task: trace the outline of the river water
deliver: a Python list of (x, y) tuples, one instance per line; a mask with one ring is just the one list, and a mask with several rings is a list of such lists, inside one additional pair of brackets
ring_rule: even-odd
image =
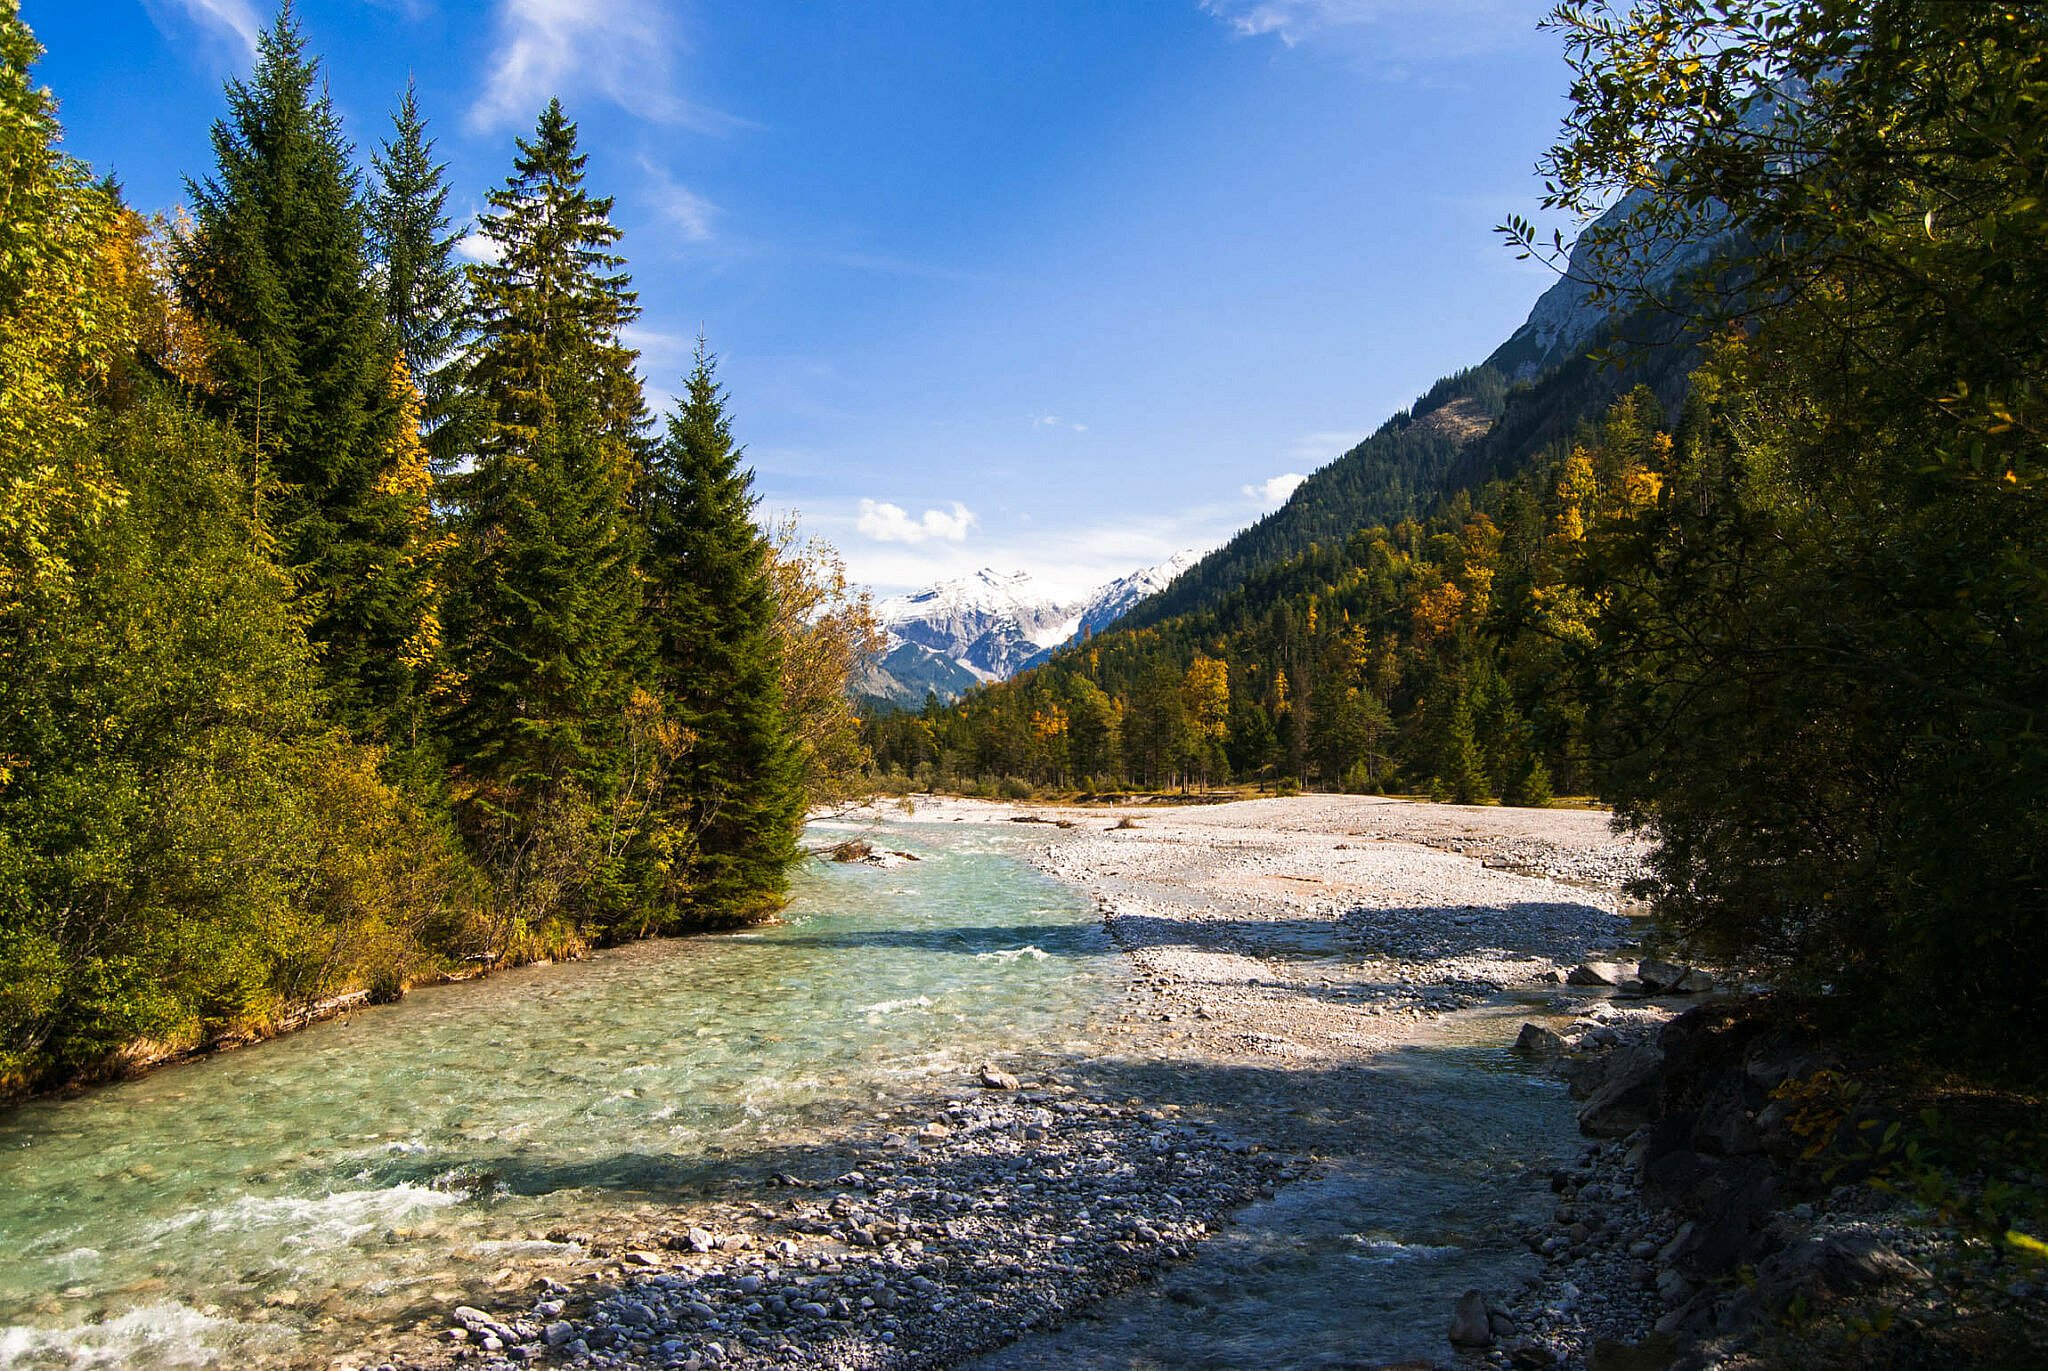
[(1504, 1003), (1435, 1020), (1415, 1046), (1325, 1075), (1161, 1056), (1116, 1021), (1131, 981), (1084, 896), (1027, 865), (1031, 836), (1002, 826), (893, 820), (873, 837), (924, 857), (891, 869), (807, 862), (782, 923), (747, 933), (638, 944), (567, 966), (524, 968), (316, 1026), (282, 1039), (0, 1117), (0, 1368), (350, 1366), (386, 1332), (521, 1289), (534, 1271), (574, 1264), (578, 1232), (661, 1227), (675, 1202), (744, 1193), (913, 1101), (958, 1088), (981, 1059), (1049, 1068), (1119, 1097), (1171, 1104), (1319, 1161), (1305, 1179), (1252, 1208), (1165, 1279), (1097, 1306), (1062, 1331), (1033, 1335), (976, 1363), (990, 1371), (1360, 1365), (1440, 1355), (1449, 1296), (1466, 1287), (1510, 1290), (1529, 1261), (1511, 1235), (1510, 1202), (1544, 1193), (1511, 1177), (1573, 1147), (1570, 1110), (1555, 1079), (1526, 1072), (1503, 1047), (1526, 1008)]
[(926, 858), (888, 870), (807, 862), (782, 923), (755, 932), (639, 944), (568, 966), (522, 968), (477, 982), (418, 990), (402, 1003), (67, 1099), (32, 1103), (0, 1118), (0, 1368), (320, 1365), (361, 1345), (375, 1330), (444, 1311), (458, 1297), (486, 1303), (495, 1276), (550, 1254), (546, 1232), (696, 1195), (739, 1172), (774, 1170), (782, 1156), (1019, 1046), (1082, 1054), (1092, 1014), (1122, 991), (1122, 973), (1084, 897), (1024, 865), (1025, 836), (983, 827), (894, 822), (882, 839)]

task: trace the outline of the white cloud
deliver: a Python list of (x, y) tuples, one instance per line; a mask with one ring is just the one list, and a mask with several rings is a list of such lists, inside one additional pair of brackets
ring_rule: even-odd
[(1493, 50), (1535, 37), (1535, 24), (1549, 8), (1526, 0), (1199, 0), (1200, 7), (1245, 38), (1272, 37), (1291, 48), (1307, 41), (1351, 34), (1367, 40), (1374, 51), (1364, 55), (1378, 68)]
[(713, 237), (711, 221), (717, 208), (713, 203), (678, 183), (652, 158), (643, 156), (640, 161), (647, 178), (646, 187), (649, 201), (687, 242), (705, 242)]
[(675, 354), (687, 354), (694, 346), (696, 339), (694, 335), (664, 331), (637, 322), (620, 329), (621, 340), (637, 351), (664, 355)]
[(851, 515), (803, 515), (805, 533), (842, 543), (850, 575), (880, 596), (912, 592), (941, 580), (971, 575), (980, 568), (1028, 569), (1035, 585), (1051, 598), (1073, 601), (1138, 568), (1158, 565), (1177, 552), (1193, 550), (1198, 556), (1217, 546), (1244, 523), (1243, 503), (1233, 500), (1156, 515), (1126, 515), (1109, 522), (1046, 528), (1017, 514), (998, 535), (990, 536), (977, 517), (975, 538), (965, 542), (881, 543), (856, 538)]
[(1305, 474), (1290, 472), (1272, 476), (1263, 482), (1242, 486), (1241, 490), (1244, 495), (1268, 506), (1277, 506), (1285, 502), (1306, 478)]
[(173, 5), (201, 25), (221, 30), (237, 39), (253, 57), (257, 52), (259, 35), (263, 26), (252, 0), (154, 0), (150, 8), (158, 8), (165, 4)]
[(1035, 428), (1067, 429), (1076, 432), (1086, 432), (1089, 425), (1079, 422), (1071, 422), (1053, 414), (1038, 414), (1031, 417), (1031, 425)]
[(658, 0), (499, 0), (496, 53), (486, 82), (467, 115), (471, 129), (480, 132), (528, 126), (549, 97), (590, 93), (605, 98), (643, 119), (711, 131), (726, 130), (742, 122), (686, 101), (675, 90), (672, 59), (677, 46), (667, 6)]
[(1323, 430), (1302, 434), (1291, 442), (1283, 452), (1283, 458), (1291, 466), (1305, 466), (1312, 470), (1338, 458), (1369, 436), (1366, 430)]
[(950, 512), (928, 508), (920, 517), (914, 518), (904, 509), (892, 503), (863, 498), (859, 503), (859, 513), (856, 525), (859, 532), (876, 541), (917, 544), (932, 540), (962, 543), (979, 521), (961, 502), (952, 502)]
[(455, 254), (463, 260), (474, 263), (498, 263), (502, 258), (502, 249), (500, 243), (478, 230), (473, 230), (456, 241), (454, 247)]

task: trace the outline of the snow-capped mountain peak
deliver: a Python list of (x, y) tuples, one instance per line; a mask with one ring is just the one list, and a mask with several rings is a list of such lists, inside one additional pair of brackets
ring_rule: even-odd
[(1183, 551), (1175, 554), (1165, 562), (1133, 572), (1100, 588), (1084, 604), (1068, 637), (1081, 632), (1099, 632), (1128, 612), (1143, 600), (1163, 589), (1198, 559), (1193, 552)]
[(1006, 679), (1046, 658), (1052, 650), (1084, 634), (1101, 631), (1144, 598), (1162, 588), (1195, 560), (1191, 554), (1181, 552), (1159, 566), (1144, 568), (1106, 584), (1075, 602), (1065, 602), (1044, 592), (1028, 572), (986, 568), (877, 603), (876, 614), (888, 637), (884, 654), (872, 668), (863, 692), (913, 706), (929, 688), (949, 700), (968, 684)]
[(943, 581), (922, 591), (885, 600), (877, 606), (877, 616), (890, 635), (892, 646), (899, 642), (912, 643), (951, 658), (982, 681), (1006, 679), (1070, 636), (1074, 611), (1042, 594), (1027, 571), (1005, 572), (984, 568), (970, 575)]

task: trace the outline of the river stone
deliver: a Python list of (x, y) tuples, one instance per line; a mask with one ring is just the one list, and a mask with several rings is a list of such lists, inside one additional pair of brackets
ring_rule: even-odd
[(1671, 962), (1654, 958), (1646, 958), (1638, 964), (1637, 977), (1645, 990), (1654, 993), (1666, 992), (1675, 988), (1683, 979), (1688, 969)]
[(1456, 1300), (1448, 1328), (1448, 1338), (1453, 1346), (1476, 1349), (1490, 1347), (1494, 1340), (1486, 1297), (1480, 1290), (1467, 1290)]
[(547, 1325), (543, 1331), (543, 1340), (550, 1348), (565, 1346), (575, 1335), (575, 1327), (567, 1321), (557, 1321)]
[(1567, 1046), (1562, 1036), (1546, 1026), (1532, 1022), (1524, 1022), (1513, 1045), (1517, 1051), (1543, 1056), (1552, 1056), (1561, 1054)]
[(1631, 968), (1628, 964), (1608, 962), (1589, 962), (1580, 963), (1566, 976), (1566, 984), (1581, 987), (1613, 987), (1630, 978)]
[(1631, 1344), (1609, 1339), (1597, 1339), (1588, 1360), (1589, 1371), (1664, 1371), (1675, 1363), (1678, 1347), (1668, 1336), (1654, 1335), (1639, 1343)]

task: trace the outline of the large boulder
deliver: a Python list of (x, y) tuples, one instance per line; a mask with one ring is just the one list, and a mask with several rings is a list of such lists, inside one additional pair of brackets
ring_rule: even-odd
[(1542, 1057), (1552, 1057), (1560, 1055), (1566, 1050), (1567, 1045), (1563, 1037), (1555, 1031), (1543, 1025), (1526, 1021), (1521, 1027), (1514, 1045), (1516, 1051)]
[(1742, 1076), (1729, 1072), (1709, 1089), (1696, 1114), (1693, 1132), (1694, 1142), (1701, 1150), (1732, 1157), (1764, 1152), (1763, 1136), (1756, 1122), (1756, 1113), (1765, 1103), (1756, 1087)]
[(1587, 961), (1576, 966), (1565, 978), (1566, 984), (1581, 987), (1615, 987), (1634, 977), (1635, 968), (1632, 964), (1624, 963)]
[(1685, 1198), (1696, 1217), (1662, 1254), (1662, 1258), (1695, 1280), (1714, 1281), (1733, 1274), (1743, 1265), (1753, 1265), (1781, 1241), (1763, 1228), (1784, 1192), (1783, 1180), (1766, 1163), (1718, 1163), (1702, 1175)]
[(1485, 1295), (1480, 1290), (1468, 1290), (1459, 1297), (1454, 1306), (1448, 1329), (1448, 1337), (1453, 1346), (1468, 1349), (1483, 1349), (1492, 1346), (1493, 1334), (1489, 1309)]
[(1593, 1137), (1621, 1138), (1651, 1122), (1657, 1110), (1665, 1055), (1655, 1046), (1643, 1045), (1615, 1049), (1607, 1058), (1577, 1117), (1580, 1130)]
[(1928, 1279), (1927, 1272), (1870, 1234), (1848, 1232), (1821, 1239), (1805, 1239), (1765, 1259), (1756, 1266), (1756, 1289), (1763, 1304), (1774, 1314), (1781, 1314), (1802, 1295), (1809, 1310), (1837, 1299), (1884, 1286), (1921, 1283)]
[(1638, 964), (1636, 977), (1648, 993), (1667, 993), (1672, 991), (1684, 980), (1690, 969), (1671, 962), (1655, 958), (1646, 958)]

